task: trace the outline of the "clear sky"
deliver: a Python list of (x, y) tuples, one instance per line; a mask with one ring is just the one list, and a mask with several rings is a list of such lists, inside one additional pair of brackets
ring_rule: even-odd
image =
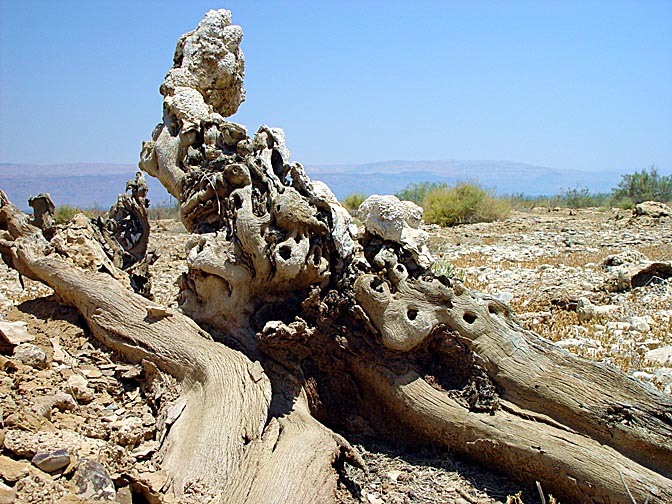
[(404, 1), (204, 1), (0, 0), (0, 162), (31, 163), (101, 162), (136, 163), (141, 143), (161, 118), (162, 99), (157, 90), (171, 64), (176, 38), (195, 27), (208, 8), (228, 8), (244, 31), (247, 100), (232, 120), (246, 125), (251, 134), (261, 123), (284, 127), (293, 159), (309, 164), (353, 163), (390, 160), (483, 159), (520, 161), (554, 168), (630, 172), (655, 164), (663, 174), (672, 171), (672, 1)]

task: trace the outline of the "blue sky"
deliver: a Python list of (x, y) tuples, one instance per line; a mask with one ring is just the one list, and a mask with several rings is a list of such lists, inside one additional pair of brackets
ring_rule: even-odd
[(141, 144), (162, 116), (158, 88), (170, 66), (177, 37), (194, 28), (208, 8), (228, 8), (244, 31), (247, 100), (232, 120), (246, 125), (251, 134), (261, 123), (284, 127), (293, 159), (309, 164), (356, 163), (389, 160), (478, 159), (511, 160), (564, 169), (630, 172), (655, 164), (663, 174), (672, 171), (672, 1), (460, 1), (341, 1), (337, 2), (187, 1), (69, 1), (0, 0), (0, 162), (33, 163), (98, 162), (136, 163)]

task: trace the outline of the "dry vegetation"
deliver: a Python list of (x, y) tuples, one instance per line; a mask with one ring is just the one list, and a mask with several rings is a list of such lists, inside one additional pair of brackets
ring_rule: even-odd
[[(586, 209), (578, 211), (563, 210), (552, 212), (516, 212), (509, 220), (495, 224), (483, 224), (438, 230), (432, 242), (442, 264), (449, 264), (453, 274), (463, 280), (472, 289), (487, 292), (509, 292), (513, 295), (510, 304), (526, 327), (554, 342), (562, 341), (583, 340), (579, 345), (566, 344), (565, 348), (583, 357), (613, 364), (669, 393), (669, 382), (663, 381), (655, 373), (657, 368), (643, 358), (644, 353), (653, 348), (672, 344), (672, 286), (669, 281), (620, 293), (606, 292), (603, 284), (606, 273), (603, 263), (610, 256), (629, 250), (638, 252), (651, 261), (670, 261), (672, 257), (671, 225), (669, 221), (632, 221), (628, 212), (615, 210), (607, 212)], [(611, 313), (581, 321), (575, 309), (567, 309), (572, 296), (565, 291), (569, 285), (575, 293), (580, 290), (596, 304), (612, 304), (616, 306)], [(651, 318), (650, 331), (629, 333), (629, 320), (633, 317)], [(554, 243), (558, 246), (543, 247), (526, 244), (524, 237), (537, 235), (537, 242)], [(515, 243), (522, 244), (518, 254), (515, 250)]]

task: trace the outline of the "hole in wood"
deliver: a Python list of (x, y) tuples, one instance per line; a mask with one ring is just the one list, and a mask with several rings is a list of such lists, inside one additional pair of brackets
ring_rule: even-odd
[(465, 312), (463, 316), (463, 320), (469, 324), (473, 324), (476, 321), (477, 317), (476, 315), (470, 312)]
[(284, 246), (279, 249), (279, 255), (280, 255), (282, 259), (287, 260), (291, 257), (291, 248), (287, 246)]

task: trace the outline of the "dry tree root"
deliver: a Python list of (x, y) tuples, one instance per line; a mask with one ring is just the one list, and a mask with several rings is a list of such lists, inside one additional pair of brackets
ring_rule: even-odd
[[(160, 89), (164, 97), (164, 118), (142, 150), (140, 168), (159, 179), (180, 204), (182, 222), (191, 233), (186, 272), (180, 279), (180, 312), (148, 306), (146, 301), (130, 291), (128, 276), (105, 255), (95, 239), (67, 240), (70, 227), (48, 241), (2, 196), (0, 211), (1, 249), (4, 259), (22, 274), (49, 284), (65, 302), (78, 308), (96, 337), (134, 362), (148, 360), (180, 380), (185, 409), (167, 437), (163, 467), (170, 473), (176, 495), (188, 486), (226, 502), (334, 502), (339, 463), (363, 464), (344, 438), (324, 425), (345, 433), (362, 430), (406, 444), (429, 443), (448, 448), (533, 487), (537, 483), (564, 502), (622, 503), (631, 495), (639, 502), (672, 502), (672, 400), (615, 370), (575, 357), (520, 327), (507, 304), (468, 290), (458, 280), (433, 275), (419, 206), (390, 197), (371, 197), (361, 206), (362, 234), (325, 184), (311, 181), (299, 163), (291, 163), (282, 129), (261, 126), (251, 139), (243, 127), (226, 120), (243, 100), (242, 29), (231, 24), (229, 11), (209, 11), (196, 29), (179, 39), (173, 65)], [(214, 329), (235, 350), (211, 340), (191, 319)], [(78, 237), (91, 225), (81, 222)]]
[[(240, 353), (214, 341), (189, 318), (175, 311), (166, 309), (161, 315), (152, 312), (152, 305), (106, 273), (82, 269), (60, 254), (42, 235), (39, 229), (29, 224), (27, 217), (12, 205), (0, 190), (0, 250), (4, 260), (23, 275), (49, 285), (65, 303), (77, 308), (85, 319), (93, 334), (101, 343), (125, 356), (131, 362), (148, 361), (179, 380), (182, 388), (180, 402), (184, 408), (164, 440), (162, 466), (171, 478), (170, 491), (179, 496), (187, 488), (199, 488), (199, 498), (217, 498), (224, 502), (271, 502), (278, 498), (284, 502), (313, 502), (313, 495), (323, 495), (326, 501), (332, 496), (337, 477), (332, 468), (335, 460), (350, 449), (346, 442), (311, 418), (301, 394), (275, 399), (285, 407), (283, 418), (268, 419), (271, 396), (270, 382), (263, 368)], [(323, 480), (320, 489), (312, 488), (313, 482)], [(88, 245), (94, 249), (101, 246), (92, 240)], [(304, 474), (312, 475), (313, 479), (304, 479)]]

